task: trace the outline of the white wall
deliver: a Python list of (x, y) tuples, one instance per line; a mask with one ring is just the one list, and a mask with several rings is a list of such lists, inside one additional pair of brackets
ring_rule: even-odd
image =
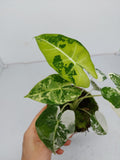
[(82, 42), (87, 48), (91, 54), (103, 53), (107, 53), (117, 51), (120, 47), (120, 0), (0, 0), (0, 55), (5, 63), (32, 61), (41, 59), (41, 54), (38, 49), (36, 44), (33, 39), (34, 36), (44, 33), (59, 33), (64, 34), (73, 38), (75, 38)]

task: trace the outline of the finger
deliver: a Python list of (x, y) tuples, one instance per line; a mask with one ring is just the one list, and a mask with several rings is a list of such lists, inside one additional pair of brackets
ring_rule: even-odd
[(33, 129), (35, 127), (35, 123), (38, 118), (43, 111), (47, 108), (47, 104), (46, 106), (44, 106), (36, 116), (35, 116), (28, 129), (32, 129), (31, 128)]
[(71, 140), (67, 140), (65, 144), (63, 145), (66, 146), (67, 146), (71, 144)]
[(43, 107), (37, 115), (36, 115), (31, 124), (34, 124), (40, 115), (47, 107), (47, 105)]
[(55, 152), (60, 155), (64, 153), (64, 150), (60, 149), (59, 149)]

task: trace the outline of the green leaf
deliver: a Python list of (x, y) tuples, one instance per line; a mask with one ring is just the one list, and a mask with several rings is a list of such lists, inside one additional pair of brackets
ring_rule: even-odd
[(94, 90), (100, 91), (102, 89), (92, 80), (91, 79), (91, 84)]
[(40, 49), (44, 55), (49, 65), (59, 73), (62, 77), (68, 81), (69, 81), (78, 86), (87, 88), (88, 86), (89, 88), (90, 83), (89, 79), (87, 75), (84, 71), (83, 68), (95, 78), (97, 78), (97, 74), (96, 74), (94, 66), (92, 62), (89, 54), (85, 47), (79, 42), (76, 40), (70, 38), (63, 35), (57, 34), (43, 34), (39, 36), (36, 36), (35, 38)]
[(95, 115), (90, 115), (91, 126), (92, 128), (96, 133), (96, 134), (100, 135), (104, 135), (107, 134), (107, 123), (103, 115), (98, 111), (97, 112), (96, 110)]
[(104, 98), (113, 104), (115, 108), (120, 108), (120, 91), (119, 93), (116, 89), (109, 87), (105, 87), (101, 89), (101, 93)]
[(96, 68), (96, 71), (98, 78), (97, 80), (100, 82), (101, 82), (107, 79), (106, 75), (100, 70)]
[(109, 76), (110, 78), (116, 86), (119, 91), (120, 89), (120, 75), (115, 73), (110, 73)]
[(34, 86), (27, 96), (24, 97), (30, 98), (36, 101), (49, 104), (63, 104), (67, 102), (72, 101), (79, 97), (81, 94), (81, 90), (79, 88), (75, 88), (77, 87), (71, 85), (70, 82), (69, 82), (65, 80), (57, 74), (52, 74), (54, 75), (51, 75), (39, 82)]
[(55, 153), (55, 151), (59, 148), (64, 145), (65, 141), (66, 142), (70, 135), (74, 133), (75, 127), (75, 116), (73, 111), (68, 110), (62, 113), (60, 110), (61, 109), (57, 106), (51, 105), (49, 106), (48, 106), (46, 110), (40, 115), (36, 122), (36, 128), (38, 135), (43, 142), (51, 151)]

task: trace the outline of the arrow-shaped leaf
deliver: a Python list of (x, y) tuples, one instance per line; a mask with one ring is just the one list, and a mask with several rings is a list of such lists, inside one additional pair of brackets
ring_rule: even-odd
[(71, 85), (70, 82), (69, 82), (65, 80), (57, 74), (52, 74), (54, 75), (51, 75), (39, 82), (34, 86), (27, 96), (24, 97), (30, 98), (36, 101), (48, 104), (63, 104), (67, 102), (72, 101), (79, 97), (81, 94), (81, 90), (79, 88), (75, 88), (77, 87)]
[(120, 91), (119, 93), (116, 89), (109, 87), (105, 87), (101, 89), (101, 93), (104, 98), (113, 104), (115, 108), (120, 108)]
[(58, 72), (62, 77), (68, 81), (69, 81), (78, 86), (87, 88), (88, 86), (89, 88), (90, 82), (88, 77), (86, 74), (83, 69), (84, 69), (89, 73), (95, 78), (97, 78), (97, 75), (94, 66), (92, 62), (89, 54), (85, 47), (79, 42), (76, 40), (70, 38), (63, 35), (57, 34), (42, 34), (42, 35), (35, 37), (35, 38), (40, 49), (41, 50), (50, 66)]
[(60, 110), (61, 109), (57, 106), (48, 106), (46, 110), (40, 115), (36, 122), (36, 127), (38, 135), (43, 142), (51, 151), (55, 153), (55, 151), (59, 148), (66, 142), (70, 135), (74, 133), (75, 127), (75, 116), (73, 111), (68, 110), (62, 113)]

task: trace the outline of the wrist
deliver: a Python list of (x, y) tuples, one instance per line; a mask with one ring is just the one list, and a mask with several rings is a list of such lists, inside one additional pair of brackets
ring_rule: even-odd
[(21, 160), (51, 160), (51, 156), (52, 154), (51, 153), (47, 154), (49, 153), (45, 154), (42, 153), (38, 155), (32, 155), (31, 157), (27, 155), (22, 155), (22, 156)]

